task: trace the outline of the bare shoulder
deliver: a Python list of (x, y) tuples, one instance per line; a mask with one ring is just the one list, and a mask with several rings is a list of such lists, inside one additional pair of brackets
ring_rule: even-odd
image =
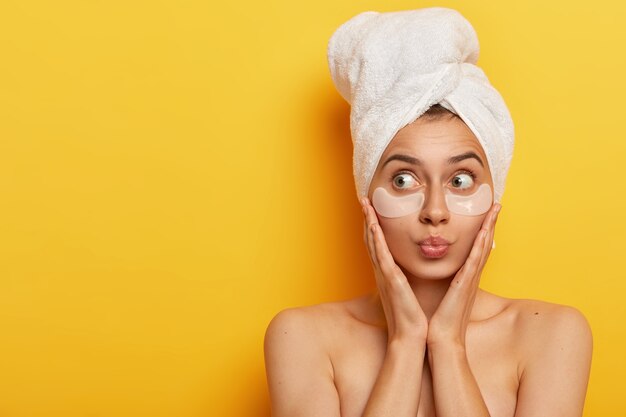
[(512, 322), (515, 330), (514, 344), (518, 359), (518, 369), (519, 381), (518, 398), (515, 416), (522, 417), (544, 415), (581, 416), (590, 372), (592, 353), (592, 335), (590, 326), (585, 316), (576, 307), (535, 300), (510, 300), (509, 310), (514, 318)]
[(286, 309), (279, 312), (268, 325), (265, 336), (264, 347), (266, 370), (273, 412), (274, 416), (285, 416), (304, 415), (303, 410), (309, 415), (339, 416), (339, 397), (334, 382), (334, 370), (331, 358), (331, 352), (335, 337), (350, 321), (351, 311), (354, 307), (355, 301), (346, 301)]
[(592, 351), (592, 332), (588, 321), (581, 311), (571, 306), (530, 299), (511, 300), (510, 309), (515, 316), (516, 344), (519, 350), (521, 371), (528, 369), (534, 364), (541, 363), (558, 357), (562, 359), (569, 356), (570, 362), (585, 366), (590, 363)]
[(534, 346), (540, 346), (545, 345), (546, 340), (556, 340), (560, 338), (575, 338), (582, 342), (587, 340), (591, 341), (591, 328), (586, 318), (581, 311), (574, 307), (565, 305), (536, 300), (524, 299), (511, 300), (511, 305), (516, 317), (517, 327), (521, 334), (529, 345)]
[(349, 300), (324, 303), (308, 306), (288, 308), (281, 311), (271, 320), (266, 331), (265, 340), (265, 348), (268, 349), (269, 345), (282, 340), (286, 343), (300, 345), (306, 344), (328, 349), (334, 339), (335, 335), (343, 331), (355, 321), (355, 317), (367, 298), (361, 297)]

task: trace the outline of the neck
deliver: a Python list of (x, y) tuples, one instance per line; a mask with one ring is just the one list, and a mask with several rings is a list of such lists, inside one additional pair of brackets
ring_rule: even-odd
[(427, 279), (410, 276), (405, 274), (414, 293), (421, 307), (429, 321), (437, 309), (444, 297), (449, 287), (453, 277), (438, 279)]
[[(454, 276), (437, 279), (427, 279), (414, 276), (409, 273), (401, 267), (421, 308), (429, 321), (437, 309), (447, 292), (451, 282)], [(386, 322), (379, 294), (375, 294), (375, 302), (378, 306), (378, 317), (377, 321), (382, 324)]]

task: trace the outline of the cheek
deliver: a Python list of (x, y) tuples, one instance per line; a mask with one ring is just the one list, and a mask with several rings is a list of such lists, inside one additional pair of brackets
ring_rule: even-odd
[(461, 245), (462, 251), (468, 255), (481, 228), (486, 214), (485, 215), (468, 217), (469, 216), (455, 216), (458, 220), (457, 225), (458, 223), (458, 238), (457, 242)]
[(406, 217), (393, 219), (380, 217), (379, 222), (384, 235), (384, 238), (391, 254), (397, 260), (408, 256), (416, 250), (417, 246), (412, 240), (410, 231), (412, 226), (411, 223), (419, 222), (416, 216), (407, 216)]

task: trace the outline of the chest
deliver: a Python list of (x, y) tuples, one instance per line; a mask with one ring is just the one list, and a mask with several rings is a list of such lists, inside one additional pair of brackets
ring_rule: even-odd
[[(468, 363), (492, 417), (514, 417), (519, 382), (518, 369), (519, 360), (516, 356), (512, 338), (507, 332), (501, 332), (481, 326), (469, 326), (466, 337), (466, 346)], [(335, 374), (335, 383), (338, 391), (341, 407), (341, 415), (346, 417), (361, 416), (384, 360), (386, 349), (386, 337), (383, 331), (354, 331), (344, 338), (342, 346), (335, 351), (332, 358)], [(432, 376), (428, 362), (425, 357), (422, 379), (420, 403), (417, 417), (436, 417)]]

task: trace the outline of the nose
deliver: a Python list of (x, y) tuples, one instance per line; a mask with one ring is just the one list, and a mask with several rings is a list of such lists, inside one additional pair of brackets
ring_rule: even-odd
[(428, 187), (425, 193), (425, 200), (422, 208), (419, 214), (419, 218), (422, 223), (430, 223), (437, 226), (440, 222), (446, 224), (449, 220), (450, 214), (446, 204), (444, 191), (442, 187), (438, 186)]

